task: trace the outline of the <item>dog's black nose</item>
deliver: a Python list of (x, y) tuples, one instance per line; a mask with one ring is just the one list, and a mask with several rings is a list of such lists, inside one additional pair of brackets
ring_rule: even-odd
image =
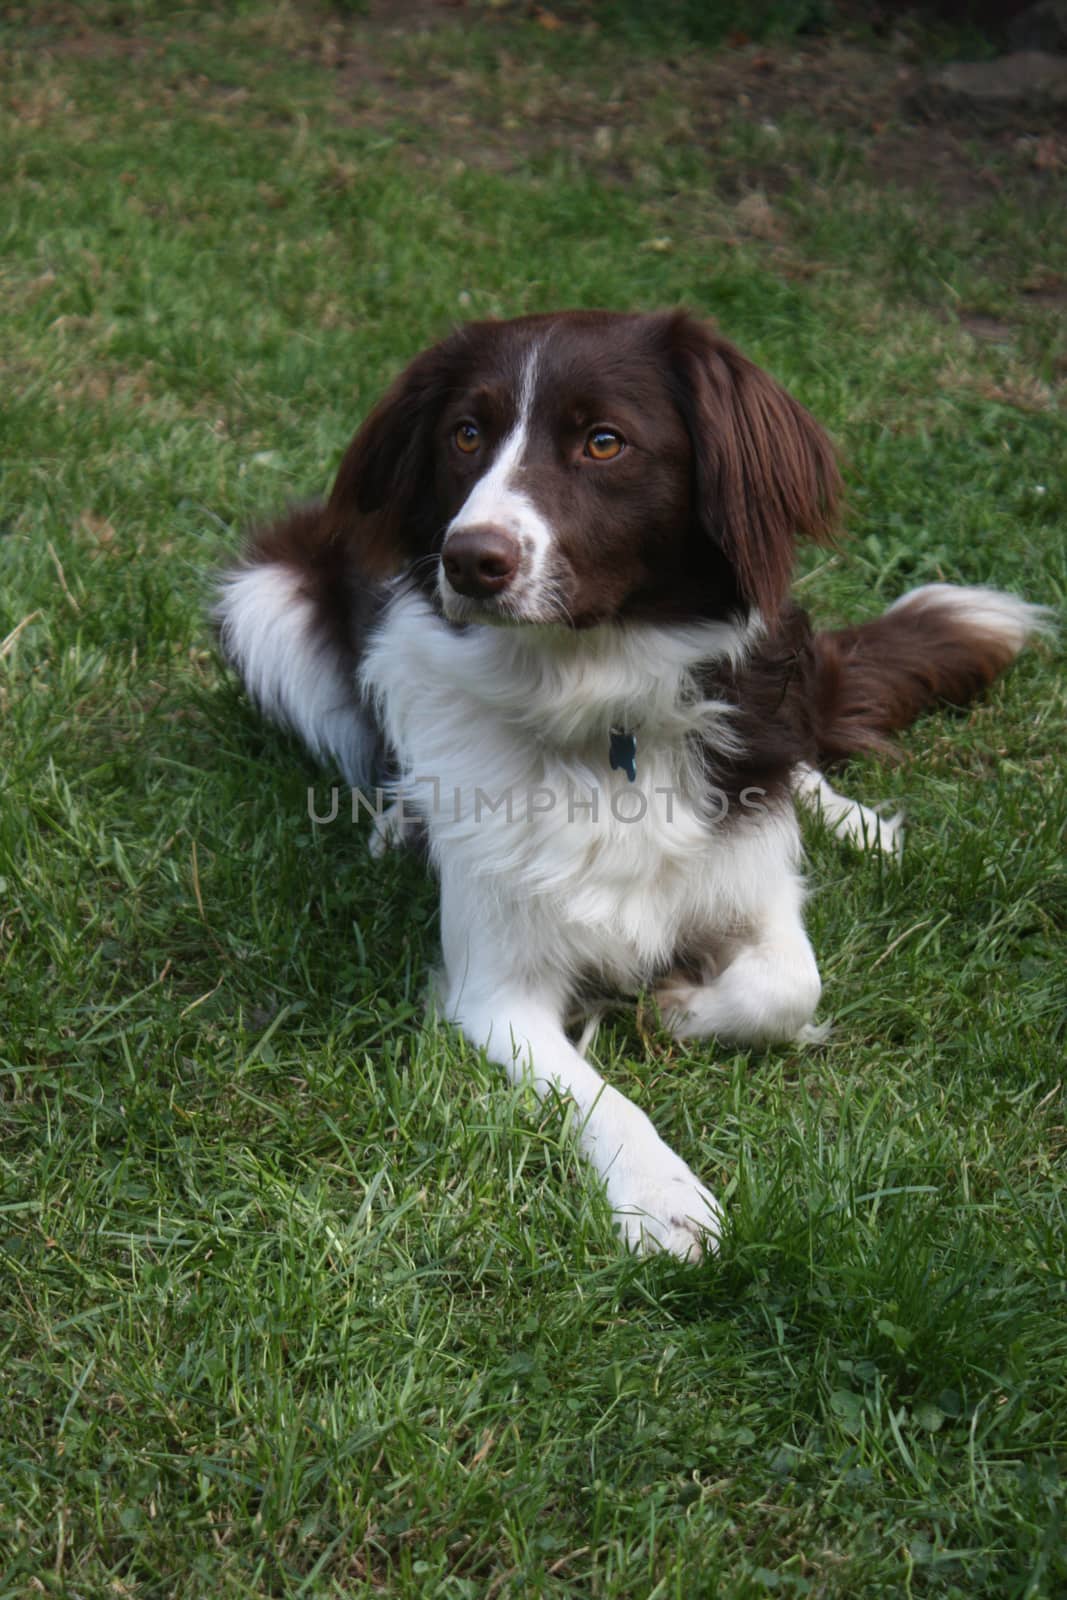
[(521, 551), (518, 539), (502, 529), (488, 524), (462, 528), (449, 535), (441, 553), (444, 570), (450, 586), (460, 594), (472, 598), (486, 598), (496, 595), (508, 587), (518, 571)]

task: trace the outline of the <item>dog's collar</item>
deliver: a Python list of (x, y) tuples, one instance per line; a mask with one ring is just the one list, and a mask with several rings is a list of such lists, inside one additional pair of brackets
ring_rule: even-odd
[(636, 734), (630, 733), (618, 728), (612, 727), (610, 731), (609, 759), (610, 769), (624, 771), (630, 783), (636, 782), (636, 759), (637, 741)]

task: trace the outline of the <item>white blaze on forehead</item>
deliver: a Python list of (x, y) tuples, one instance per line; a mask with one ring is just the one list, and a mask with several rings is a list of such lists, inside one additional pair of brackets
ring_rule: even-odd
[(523, 547), (523, 568), (530, 586), (525, 592), (533, 599), (532, 588), (538, 585), (543, 569), (545, 556), (552, 539), (552, 529), (528, 495), (516, 486), (528, 445), (530, 417), (535, 393), (539, 350), (535, 345), (526, 356), (520, 380), (516, 420), (484, 474), (477, 482), (446, 531), (446, 536), (459, 529), (486, 524), (500, 528), (518, 537)]

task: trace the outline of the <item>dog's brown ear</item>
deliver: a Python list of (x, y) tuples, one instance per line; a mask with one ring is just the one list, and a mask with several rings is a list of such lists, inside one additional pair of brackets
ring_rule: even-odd
[(433, 434), (448, 388), (451, 364), (450, 339), (418, 355), (367, 416), (342, 459), (326, 510), (330, 539), (349, 543), (359, 567), (369, 576), (387, 578), (431, 550), (438, 534), (433, 464)]
[(679, 402), (691, 436), (695, 461), (697, 510), (706, 531), (718, 543), (737, 575), (742, 595), (772, 624), (788, 595), (796, 537), (828, 539), (835, 528), (841, 484), (833, 447), (816, 420), (773, 379), (711, 329), (683, 314), (668, 323), (674, 370), (679, 377)]

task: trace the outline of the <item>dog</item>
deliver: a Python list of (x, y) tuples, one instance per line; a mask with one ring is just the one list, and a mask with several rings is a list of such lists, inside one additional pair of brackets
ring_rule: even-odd
[(999, 591), (934, 583), (906, 594), (873, 622), (818, 632), (789, 595), (795, 540), (832, 538), (842, 489), (832, 443), (808, 411), (718, 332), (685, 312), (651, 314), (575, 311), (466, 325), (415, 358), (369, 415), (343, 457), (330, 497), (253, 533), (243, 560), (223, 577), (216, 613), (222, 648), (260, 709), (364, 794), (385, 785), (394, 800), (376, 819), (375, 849), (421, 831), (439, 878), (443, 964), (438, 993), (445, 1017), (515, 1079), (574, 1102), (580, 1148), (600, 1178), (625, 1245), (693, 1261), (715, 1247), (724, 1220), (716, 1198), (637, 1106), (599, 1076), (568, 1021), (591, 993), (654, 991), (665, 1025), (678, 1040), (711, 1037), (748, 1046), (816, 1037), (821, 975), (803, 923), (804, 883), (796, 801), (814, 805), (834, 830), (866, 847), (898, 853), (901, 825), (835, 792), (822, 769), (855, 754), (887, 751), (892, 735), (937, 701), (963, 706), (1002, 671), (1045, 622), (1044, 609)]

